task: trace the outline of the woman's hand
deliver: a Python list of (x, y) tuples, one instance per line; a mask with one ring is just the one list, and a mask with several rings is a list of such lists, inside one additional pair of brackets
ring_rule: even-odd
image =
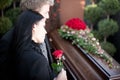
[(63, 68), (56, 78), (53, 79), (55, 80), (67, 80), (67, 77), (66, 72)]

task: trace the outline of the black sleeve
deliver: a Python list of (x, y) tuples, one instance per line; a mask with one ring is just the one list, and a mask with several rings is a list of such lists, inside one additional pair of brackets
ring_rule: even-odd
[(50, 69), (48, 64), (47, 61), (42, 58), (40, 59), (39, 59), (35, 62), (34, 63), (31, 70), (30, 74), (31, 80), (51, 80), (50, 74), (53, 74), (51, 73), (50, 73)]

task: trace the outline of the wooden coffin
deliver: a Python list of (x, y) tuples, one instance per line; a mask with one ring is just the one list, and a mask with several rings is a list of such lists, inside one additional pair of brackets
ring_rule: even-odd
[[(81, 47), (81, 49), (71, 44), (71, 42), (60, 37), (60, 36), (57, 30), (54, 30), (50, 33), (48, 33), (48, 36), (51, 42), (50, 42), (53, 48), (56, 49), (62, 49), (64, 52), (65, 60), (63, 61), (65, 66), (70, 74), (70, 77), (71, 75), (73, 79), (70, 80), (120, 80), (120, 68), (109, 68), (107, 64), (104, 63), (101, 59), (86, 53)], [(120, 66), (120, 64), (113, 59), (113, 62), (114, 66)]]

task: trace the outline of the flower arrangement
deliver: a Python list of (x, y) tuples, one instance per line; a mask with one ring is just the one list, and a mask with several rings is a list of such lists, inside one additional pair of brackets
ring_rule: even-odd
[(54, 71), (56, 74), (60, 72), (62, 70), (63, 66), (62, 60), (63, 52), (62, 50), (57, 50), (52, 53), (52, 54), (56, 60), (56, 62), (54, 63), (52, 63), (52, 67)]
[(79, 48), (83, 48), (86, 52), (87, 53), (88, 53), (103, 59), (108, 65), (111, 69), (113, 67), (112, 60), (107, 54), (104, 53), (106, 53), (101, 47), (98, 39), (95, 38), (91, 31), (86, 25), (84, 22), (85, 21), (83, 21), (78, 18), (73, 18), (69, 20), (64, 24), (66, 25), (62, 25), (60, 29), (59, 28), (59, 33), (62, 38), (69, 40), (71, 40), (73, 45), (75, 45)]

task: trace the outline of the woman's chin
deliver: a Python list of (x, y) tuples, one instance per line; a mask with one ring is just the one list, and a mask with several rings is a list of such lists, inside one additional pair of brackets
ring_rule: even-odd
[(39, 41), (39, 43), (43, 43), (45, 39), (43, 39)]

